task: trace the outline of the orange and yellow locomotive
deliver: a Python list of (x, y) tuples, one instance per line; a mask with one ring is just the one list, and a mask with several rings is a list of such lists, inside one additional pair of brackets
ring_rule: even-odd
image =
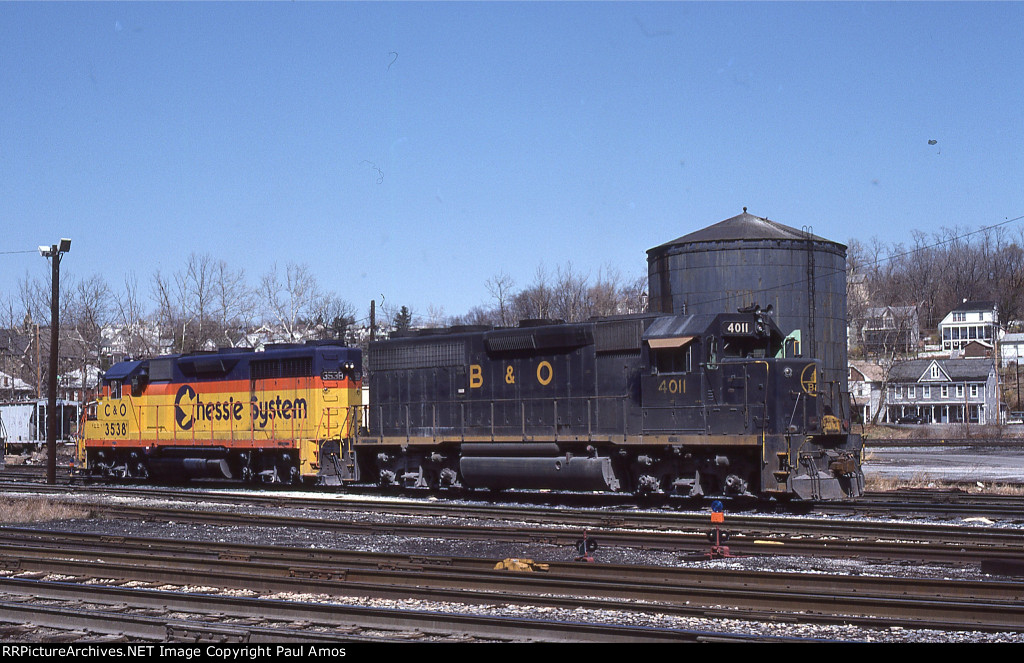
[(196, 478), (223, 478), (278, 483), (310, 482), (347, 474), (345, 445), (353, 438), (360, 397), (361, 351), (328, 341), (315, 343), (270, 345), (263, 353), (241, 348), (215, 352), (173, 355), (116, 364), (103, 376), (102, 392), (88, 418), (77, 449), (77, 468), (82, 475), (145, 479), (152, 477), (172, 481)]

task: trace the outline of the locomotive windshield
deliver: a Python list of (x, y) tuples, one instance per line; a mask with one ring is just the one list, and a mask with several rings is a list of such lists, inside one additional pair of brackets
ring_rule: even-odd
[(768, 342), (766, 338), (743, 337), (723, 338), (722, 353), (722, 357), (745, 358), (763, 358), (768, 356)]

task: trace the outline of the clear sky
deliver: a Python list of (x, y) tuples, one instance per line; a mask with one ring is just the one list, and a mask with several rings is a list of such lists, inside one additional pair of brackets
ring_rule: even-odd
[(541, 263), (550, 270), (567, 263), (592, 276), (608, 266), (629, 277), (646, 275), (646, 250), (749, 209), (751, 213), (840, 242), (876, 237), (888, 243), (940, 226), (982, 227), (1024, 214), (1024, 3), (587, 2), (433, 3), (2, 3), (0, 11), (0, 293), (12, 294), (26, 271), (45, 279), (48, 264), (36, 254), (8, 253), (72, 238), (62, 273), (83, 278), (101, 272), (115, 289), (132, 270), (146, 294), (155, 268), (168, 274), (183, 267), (190, 253), (211, 254), (245, 269), (252, 284), (274, 263), (309, 263), (321, 284), (365, 311), (371, 298), (409, 306), (422, 315), (430, 304), (456, 315), (488, 300), (484, 281), (502, 271), (526, 287)]

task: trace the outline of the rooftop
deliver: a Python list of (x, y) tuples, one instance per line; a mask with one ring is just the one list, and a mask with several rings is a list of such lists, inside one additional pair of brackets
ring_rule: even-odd
[(809, 238), (816, 242), (835, 243), (820, 237), (768, 219), (749, 214), (745, 208), (741, 214), (688, 234), (649, 250), (648, 253), (680, 244), (687, 244), (699, 242), (734, 241), (743, 240), (774, 240), (805, 241)]

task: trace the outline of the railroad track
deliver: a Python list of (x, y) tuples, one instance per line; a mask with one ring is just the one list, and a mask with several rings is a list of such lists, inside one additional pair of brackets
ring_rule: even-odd
[[(75, 496), (75, 503), (106, 519), (186, 522), (227, 527), (255, 527), (325, 531), (341, 536), (423, 538), (574, 546), (584, 531), (603, 545), (694, 554), (708, 550), (709, 515), (694, 512), (536, 508), (460, 503), (456, 505), (408, 500), (390, 501), (347, 499), (284, 499), (279, 495), (224, 493), (192, 493), (128, 490), (129, 495), (171, 501), (172, 506), (144, 506), (120, 503), (97, 494)], [(750, 555), (791, 555), (921, 561), (957, 564), (979, 564), (994, 557), (1019, 557), (1024, 545), (1024, 529), (964, 524), (871, 521), (753, 515), (743, 516), (729, 515), (722, 529), (730, 533), (729, 544), (734, 553)], [(207, 507), (211, 501), (231, 505), (218, 510)], [(255, 505), (266, 512), (252, 513)], [(244, 500), (244, 509), (235, 508)]]
[[(1024, 495), (1004, 495), (969, 493), (953, 489), (906, 490), (870, 492), (855, 500), (812, 503), (795, 502), (775, 503), (739, 499), (725, 502), (734, 515), (741, 516), (756, 512), (797, 515), (820, 514), (846, 514), (893, 518), (929, 518), (950, 520), (970, 518), (986, 518), (1024, 524)], [(278, 506), (300, 505), (315, 508), (338, 508), (338, 496), (346, 496), (357, 500), (362, 496), (380, 498), (381, 492), (363, 487), (330, 493), (274, 488), (254, 488), (233, 484), (196, 484), (187, 488), (79, 483), (69, 484), (68, 477), (59, 477), (56, 485), (43, 484), (44, 468), (37, 466), (9, 466), (0, 470), (0, 490), (8, 487), (55, 495), (63, 493), (144, 496), (155, 498), (184, 499), (189, 495), (198, 496), (209, 502), (238, 503), (242, 498), (247, 503)], [(471, 493), (439, 495), (448, 505), (451, 499), (460, 499), (479, 511), (483, 502), (505, 510), (520, 504), (540, 506), (557, 505), (607, 511), (618, 508), (626, 511), (640, 507), (659, 509), (670, 515), (707, 509), (707, 500), (678, 498), (640, 501), (629, 495), (563, 495), (538, 492), (523, 492), (484, 496)], [(410, 494), (405, 502), (426, 502), (425, 495)], [(667, 520), (676, 516), (666, 515)]]
[[(191, 500), (215, 503), (340, 510), (351, 508), (348, 504), (365, 504), (365, 499), (388, 500), (398, 512), (408, 504), (420, 512), (432, 509), (440, 515), (449, 515), (454, 500), (458, 509), (469, 508), (482, 515), (490, 507), (496, 519), (521, 509), (556, 505), (563, 514), (582, 510), (601, 513), (641, 514), (655, 526), (658, 518), (667, 523), (696, 514), (706, 514), (709, 507), (706, 500), (663, 500), (640, 509), (634, 498), (618, 495), (564, 495), (535, 492), (522, 492), (484, 499), (476, 495), (442, 495), (442, 501), (432, 501), (435, 495), (411, 494), (405, 497), (382, 495), (371, 490), (351, 491), (340, 490), (334, 493), (256, 489), (235, 485), (210, 487), (202, 485), (186, 488), (61, 483), (50, 485), (36, 482), (4, 481), (4, 471), (0, 471), (0, 490), (27, 491), (39, 494), (61, 495), (65, 494), (140, 497), (156, 499)], [(970, 493), (954, 490), (908, 489), (882, 492), (870, 492), (855, 500), (811, 503), (761, 503), (739, 500), (725, 503), (735, 519), (754, 514), (802, 515), (842, 513), (894, 518), (925, 517), (950, 520), (975, 517), (1000, 519), (1007, 522), (1024, 523), (1024, 495), (1001, 495)]]
[[(991, 505), (998, 510), (998, 515), (1020, 515), (1024, 509), (1024, 495), (1003, 495), (967, 492), (954, 488), (910, 489), (868, 493), (858, 499), (845, 502), (824, 502), (820, 503), (786, 502), (775, 504), (774, 508), (796, 512), (804, 512), (817, 508), (828, 509), (834, 505), (843, 510), (854, 510), (860, 505), (884, 506), (884, 502), (892, 502), (890, 509), (894, 514), (913, 513), (915, 508), (925, 508), (934, 511), (937, 507), (928, 505), (947, 505), (950, 513)], [(697, 508), (708, 500), (697, 498), (664, 497), (652, 496), (640, 498), (627, 494), (552, 494), (525, 491), (499, 494), (488, 494), (482, 491), (468, 491), (463, 495), (468, 499), (487, 499), (493, 501), (514, 501), (551, 502), (554, 495), (564, 504), (618, 505), (623, 506), (645, 504)], [(154, 489), (159, 490), (160, 486), (107, 483), (96, 480), (69, 477), (66, 466), (58, 466), (57, 486), (76, 485), (78, 490)], [(25, 482), (43, 483), (45, 479), (45, 465), (8, 465), (0, 468), (0, 485)], [(232, 482), (203, 481), (189, 484), (193, 490), (204, 490), (210, 487), (233, 489), (246, 492), (253, 495), (292, 492), (297, 489), (271, 486), (254, 487)], [(355, 496), (380, 494), (380, 490), (370, 486), (349, 486), (342, 488), (314, 488), (308, 490), (309, 495), (327, 494), (330, 490)], [(735, 505), (735, 510), (748, 510), (754, 508), (772, 508), (773, 503), (741, 498), (725, 501)], [(1002, 440), (1002, 446), (1024, 448), (1024, 439), (1018, 440)], [(881, 440), (878, 446), (898, 446), (903, 440)], [(920, 446), (934, 445), (934, 441), (924, 440)]]
[[(1012, 582), (901, 579), (861, 576), (556, 563), (523, 574), (496, 570), (492, 560), (339, 551), (72, 534), (6, 528), (0, 531), (0, 563), (8, 575), (56, 573), (81, 580), (101, 578), (161, 585), (194, 585), (267, 594), (322, 594), (332, 597), (364, 596), (466, 603), (513, 603), (590, 611), (651, 611), (675, 616), (852, 624), (880, 628), (923, 628), (949, 630), (1019, 631), (1024, 623), (1024, 583)], [(573, 624), (572, 637), (532, 624), (528, 631), (543, 640), (634, 639), (642, 636), (601, 627), (596, 634)], [(647, 633), (646, 642), (693, 639), (693, 633), (679, 634)], [(458, 631), (461, 637), (502, 634), (505, 630)], [(44, 596), (47, 589), (36, 586), (21, 592)], [(207, 610), (221, 611), (223, 598)], [(61, 582), (57, 589), (68, 591), (69, 582)], [(8, 591), (6, 582), (0, 582), (0, 591)]]
[[(232, 596), (201, 593), (127, 587), (87, 585), (34, 579), (0, 578), (0, 594), (61, 602), (57, 605), (32, 603), (26, 600), (0, 601), (0, 622), (40, 626), (69, 631), (68, 640), (99, 634), (162, 642), (293, 643), (409, 642), (418, 641), (449, 642), (515, 642), (519, 641), (673, 643), (682, 642), (792, 640), (712, 631), (636, 628), (628, 626), (501, 617), (495, 618), (482, 615), (362, 607), (344, 604)], [(189, 619), (182, 619), (181, 612), (189, 613)]]
[(905, 489), (896, 491), (867, 493), (857, 500), (849, 501), (823, 502), (807, 506), (803, 513), (869, 515), (894, 518), (901, 517), (924, 517), (949, 520), (971, 518), (985, 518), (1014, 523), (1024, 523), (1024, 495), (1004, 495), (969, 493), (956, 490)]

